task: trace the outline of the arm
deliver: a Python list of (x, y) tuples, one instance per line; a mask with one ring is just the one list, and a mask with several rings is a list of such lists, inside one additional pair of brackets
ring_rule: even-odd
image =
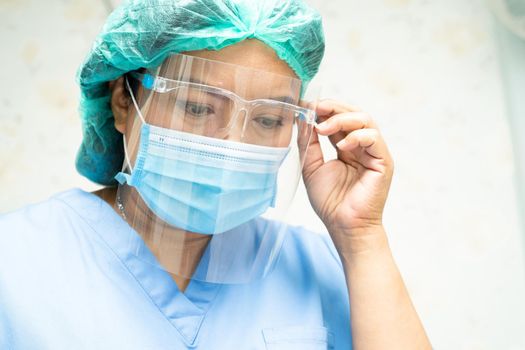
[[(431, 349), (430, 344), (405, 287), (401, 276), (393, 259), (382, 223), (382, 215), (393, 173), (393, 162), (386, 145), (374, 121), (365, 113), (356, 108), (333, 101), (325, 100), (315, 107), (321, 123), (316, 126), (317, 132), (313, 137), (304, 163), (303, 176), (310, 201), (314, 209), (326, 226), (343, 263), (350, 300), (352, 336), (355, 350), (370, 349)], [(328, 136), (337, 151), (337, 159), (325, 163), (317, 135)]]
[(354, 345), (354, 349), (431, 349), (429, 341), (408, 294), (399, 271), (392, 256), (383, 227), (379, 226), (375, 228), (368, 228), (362, 234), (368, 237), (352, 243), (350, 238), (345, 242), (340, 242), (341, 247), (346, 247), (338, 250), (343, 264), (350, 299), (351, 311), (351, 325)]

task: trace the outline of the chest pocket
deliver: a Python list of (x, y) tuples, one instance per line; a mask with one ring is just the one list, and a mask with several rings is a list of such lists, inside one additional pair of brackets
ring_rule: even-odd
[(309, 327), (296, 326), (292, 327), (268, 328), (262, 330), (267, 350), (325, 350), (334, 348), (333, 334), (324, 327)]

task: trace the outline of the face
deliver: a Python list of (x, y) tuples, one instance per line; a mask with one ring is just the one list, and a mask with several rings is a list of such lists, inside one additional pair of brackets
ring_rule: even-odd
[[(176, 85), (169, 93), (152, 92), (156, 89), (144, 82), (133, 87), (135, 97), (145, 121), (149, 124), (195, 134), (272, 147), (286, 147), (290, 145), (292, 129), (298, 130), (294, 122), (288, 123), (288, 132), (275, 132), (280, 127), (275, 116), (282, 115), (282, 111), (273, 111), (267, 108), (260, 109), (260, 100), (287, 102), (292, 107), (298, 103), (301, 88), (300, 81), (291, 68), (275, 54), (274, 50), (256, 40), (248, 40), (217, 51), (202, 50), (182, 53), (185, 55), (198, 58), (189, 64), (179, 61), (167, 61), (151, 74), (171, 79)], [(127, 96), (123, 78), (110, 84), (113, 92), (111, 102), (117, 130), (124, 133), (130, 165), (134, 165), (139, 150), (140, 132), (143, 124), (137, 113), (134, 105)], [(210, 88), (232, 93), (239, 97), (224, 103), (224, 98), (208, 91), (192, 92), (181, 89), (181, 81), (204, 85)], [(148, 218), (155, 218), (154, 214), (149, 212), (145, 205), (141, 205)], [(205, 122), (207, 115), (213, 115), (212, 122)], [(136, 201), (140, 201), (138, 194), (133, 191)], [(208, 60), (221, 62), (221, 64), (209, 63)], [(237, 104), (236, 108), (231, 108), (231, 103)], [(221, 129), (228, 131), (220, 135)], [(130, 81), (138, 82), (133, 77)], [(165, 229), (172, 229), (166, 224)], [(278, 103), (273, 105), (285, 106)]]
[[(245, 102), (259, 99), (272, 100), (297, 104), (300, 90), (300, 81), (287, 63), (279, 59), (273, 50), (258, 40), (246, 40), (217, 51), (205, 50), (185, 52), (185, 55), (202, 58), (206, 60), (194, 60), (189, 64), (180, 60), (170, 60), (154, 73), (162, 77), (168, 77), (173, 80), (189, 81), (213, 87), (209, 89), (183, 88), (178, 87), (169, 93), (149, 93), (148, 90), (139, 88), (135, 94), (147, 123), (163, 127), (207, 136), (268, 146), (284, 147), (289, 145), (294, 119), (292, 110), (283, 110), (283, 105), (264, 104), (256, 102)], [(126, 133), (128, 141), (137, 140), (141, 123), (139, 119), (127, 116), (134, 116), (135, 110), (131, 104), (122, 119), (117, 117), (118, 109), (114, 111), (117, 129)], [(117, 94), (123, 90), (115, 89), (112, 102), (119, 101)], [(207, 60), (224, 62), (220, 65), (210, 64)]]

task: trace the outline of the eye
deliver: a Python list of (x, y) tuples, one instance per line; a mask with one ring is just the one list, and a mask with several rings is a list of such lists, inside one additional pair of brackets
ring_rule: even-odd
[(185, 108), (186, 112), (194, 116), (199, 117), (204, 117), (213, 114), (214, 112), (212, 107), (208, 105), (199, 103), (190, 102), (186, 102), (186, 104)]
[(283, 126), (282, 118), (276, 117), (264, 116), (261, 116), (254, 118), (255, 123), (256, 122), (262, 127), (266, 129), (275, 129)]

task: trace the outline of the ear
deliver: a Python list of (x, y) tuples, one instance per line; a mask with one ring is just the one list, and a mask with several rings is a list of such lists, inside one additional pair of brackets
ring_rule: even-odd
[(124, 82), (124, 77), (121, 77), (116, 80), (110, 82), (109, 86), (111, 93), (111, 107), (114, 117), (115, 121), (114, 126), (120, 133), (124, 134), (126, 131), (126, 125), (128, 113), (128, 109), (131, 102), (131, 99), (129, 93), (125, 87)]

